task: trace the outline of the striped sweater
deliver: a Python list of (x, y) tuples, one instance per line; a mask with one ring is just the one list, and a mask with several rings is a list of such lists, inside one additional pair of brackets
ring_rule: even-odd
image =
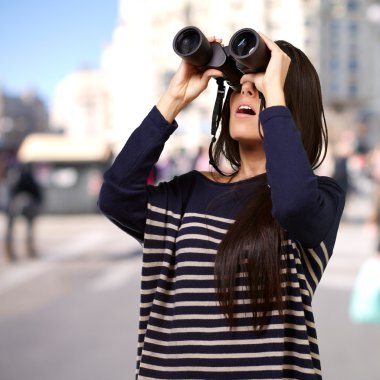
[(262, 333), (253, 331), (248, 295), (243, 280), (237, 288), (236, 327), (230, 329), (217, 301), (214, 280), (214, 262), (218, 245), (242, 208), (254, 193), (261, 176), (234, 183), (217, 183), (195, 171), (176, 177), (172, 181), (154, 186), (146, 185), (146, 180), (153, 165), (158, 160), (166, 141), (177, 126), (176, 122), (169, 125), (154, 106), (140, 127), (135, 130), (109, 170), (105, 174), (98, 205), (106, 216), (119, 227), (143, 243), (143, 255), (137, 369), (136, 379), (289, 379), (322, 379), (317, 337), (312, 308), (312, 298), (332, 253), (344, 204), (344, 194), (331, 178), (315, 176), (311, 168), (289, 110), (285, 107), (270, 107), (259, 114), (265, 135), (264, 144), (267, 160), (266, 178), (271, 190), (273, 215), (287, 232), (287, 241), (282, 242), (286, 249), (286, 263), (288, 275), (286, 282), (286, 306), (282, 316), (274, 309), (270, 316), (270, 322)]

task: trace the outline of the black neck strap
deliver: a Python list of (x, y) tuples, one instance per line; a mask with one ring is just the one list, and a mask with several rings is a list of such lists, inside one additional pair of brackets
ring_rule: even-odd
[(223, 103), (225, 92), (224, 78), (220, 77), (216, 79), (218, 85), (217, 96), (215, 101), (213, 113), (212, 118), (212, 124), (211, 129), (212, 139), (209, 148), (209, 162), (218, 173), (222, 175), (225, 175), (218, 167), (213, 157), (213, 147), (216, 140), (216, 135), (221, 119)]

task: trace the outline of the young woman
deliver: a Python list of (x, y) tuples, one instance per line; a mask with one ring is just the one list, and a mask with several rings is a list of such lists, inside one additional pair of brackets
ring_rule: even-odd
[[(221, 76), (221, 72), (211, 69), (201, 73), (193, 66), (183, 61), (164, 95), (132, 135), (112, 166), (105, 174), (98, 205), (104, 214), (123, 230), (143, 242), (143, 260), (137, 370), (136, 379), (322, 379), (316, 332), (311, 304), (314, 293), (332, 253), (344, 204), (344, 193), (331, 178), (315, 176), (313, 170), (323, 158), (327, 138), (319, 80), (314, 67), (302, 52), (285, 41), (274, 42), (262, 35), (272, 55), (265, 73), (243, 75), (240, 92), (228, 91), (223, 110), (222, 128), (214, 153), (216, 163), (225, 157), (231, 164), (234, 172), (229, 176), (193, 171), (156, 186), (147, 185), (146, 180), (152, 167), (159, 158), (165, 143), (177, 126), (175, 116), (205, 89), (212, 76)], [(266, 108), (261, 112), (259, 92), (265, 96)]]

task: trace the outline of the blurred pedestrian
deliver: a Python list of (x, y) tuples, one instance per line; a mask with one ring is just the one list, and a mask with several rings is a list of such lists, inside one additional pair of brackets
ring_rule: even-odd
[(156, 183), (158, 174), (157, 166), (155, 165), (154, 165), (151, 170), (149, 175), (147, 179), (147, 184), (152, 185), (154, 185)]
[(374, 190), (374, 205), (373, 212), (370, 218), (371, 225), (373, 225), (376, 232), (376, 244), (373, 255), (367, 258), (360, 267), (355, 281), (351, 295), (349, 311), (350, 318), (354, 323), (367, 324), (380, 324), (380, 143), (377, 143), (371, 151), (367, 149), (360, 152), (363, 165), (372, 181)]
[[(119, 227), (143, 243), (143, 259), (137, 372), (136, 379), (322, 379), (312, 304), (313, 295), (332, 254), (344, 202), (344, 193), (332, 178), (315, 176), (313, 169), (322, 161), (327, 136), (319, 81), (316, 71), (304, 53), (285, 41), (274, 42), (261, 35), (271, 53), (271, 58), (265, 72), (242, 75), (240, 89), (229, 90), (224, 103), (221, 128), (212, 159), (216, 172), (191, 171), (157, 186), (146, 186), (146, 179), (152, 166), (158, 160), (167, 140), (177, 127), (174, 117), (206, 88), (211, 77), (220, 77), (223, 73), (213, 68), (202, 72), (184, 60), (160, 100), (132, 135), (112, 166), (105, 174), (99, 201), (101, 211)], [(225, 156), (235, 171), (230, 174), (218, 173), (218, 163)], [(221, 39), (209, 38), (213, 42), (221, 43)]]
[(34, 177), (32, 170), (30, 165), (17, 163), (8, 169), (7, 175), (8, 199), (8, 204), (6, 208), (7, 226), (6, 225), (5, 247), (8, 258), (13, 261), (16, 260), (14, 228), (16, 219), (20, 217), (25, 219), (27, 225), (25, 241), (28, 256), (32, 258), (36, 257), (36, 252), (34, 238), (34, 226), (36, 218), (39, 213), (42, 202), (42, 189)]
[(377, 238), (376, 252), (380, 255), (380, 143), (378, 143), (368, 155), (367, 162), (367, 170), (370, 177), (373, 183), (374, 191), (374, 205), (373, 212), (371, 216), (371, 221), (376, 228)]
[(200, 145), (196, 154), (193, 160), (192, 169), (192, 170), (196, 170), (201, 172), (209, 170), (210, 166), (209, 161), (208, 150), (206, 146)]
[(353, 146), (354, 137), (353, 132), (349, 130), (345, 130), (341, 135), (339, 139), (335, 144), (334, 149), (334, 168), (332, 176), (334, 179), (346, 193), (346, 197), (350, 194), (353, 189), (353, 186), (350, 174), (349, 165), (349, 159), (353, 156), (354, 152), (354, 144)]
[(6, 155), (1, 152), (0, 153), (0, 212), (4, 212), (6, 208), (6, 206), (8, 202), (8, 193), (6, 183)]
[(354, 323), (367, 324), (380, 324), (380, 254), (378, 253), (366, 259), (360, 267), (353, 288), (351, 295), (349, 311), (350, 317)]

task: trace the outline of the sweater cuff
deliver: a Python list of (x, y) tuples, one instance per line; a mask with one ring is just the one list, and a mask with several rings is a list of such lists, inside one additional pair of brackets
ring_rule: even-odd
[(263, 124), (270, 120), (270, 119), (278, 117), (286, 117), (293, 118), (291, 113), (289, 109), (285, 106), (272, 106), (265, 109), (260, 113), (259, 118), (261, 123)]
[(163, 131), (166, 136), (168, 137), (178, 128), (178, 124), (174, 119), (173, 123), (168, 123), (168, 122), (163, 116), (157, 108), (156, 106), (153, 106), (152, 110), (149, 112), (148, 117), (155, 126)]

